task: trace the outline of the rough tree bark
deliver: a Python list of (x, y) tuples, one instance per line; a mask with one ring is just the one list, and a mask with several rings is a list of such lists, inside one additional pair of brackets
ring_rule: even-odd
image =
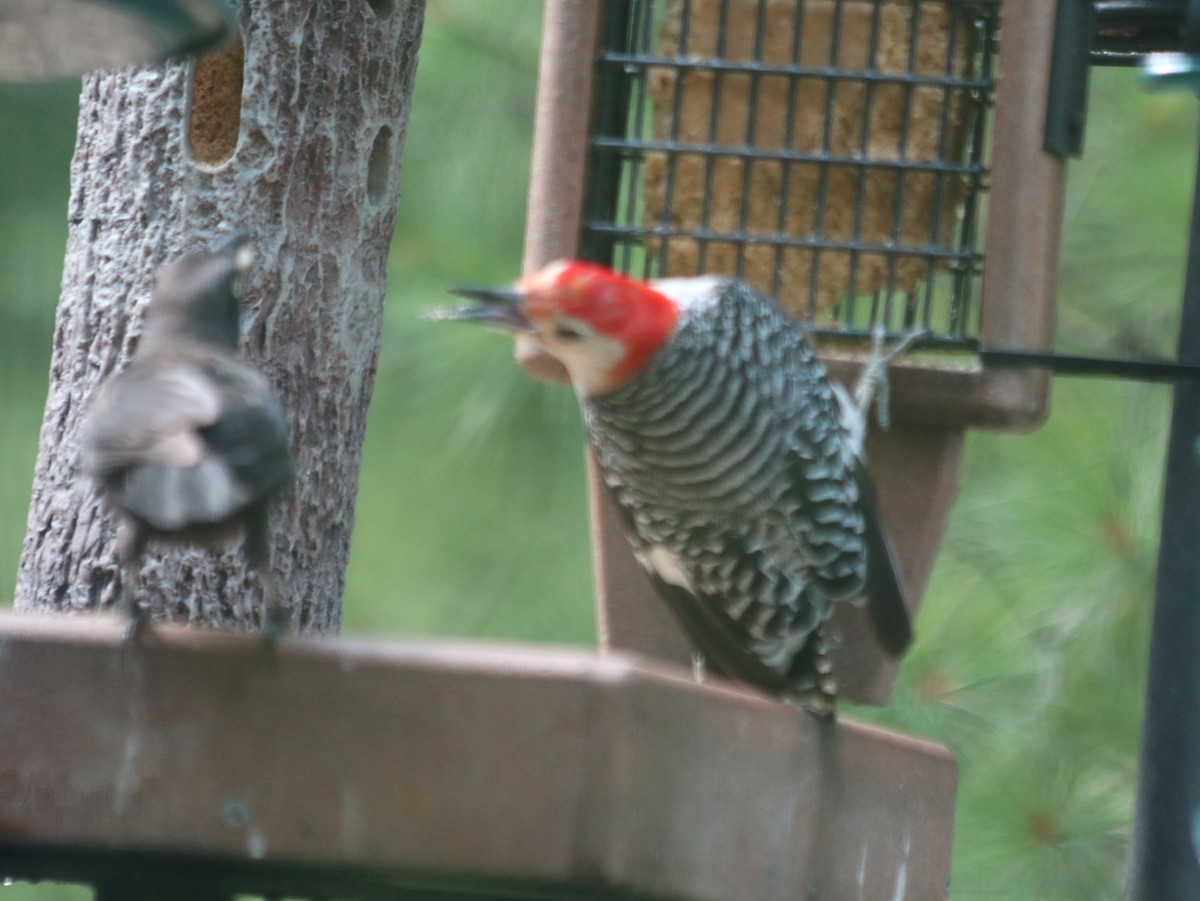
[[(243, 311), (243, 355), (262, 369), (278, 390), (291, 422), (297, 457), (297, 485), (271, 512), (274, 564), (301, 632), (329, 633), (337, 631), (367, 408), (377, 365), (387, 260), (400, 189), (400, 163), (423, 13), (421, 0), (242, 0), (244, 67), (240, 47), (213, 61), (90, 75), (84, 80), (69, 207), (70, 229), (35, 485), (18, 579), (16, 606), (24, 610), (91, 611), (116, 601), (119, 585), (112, 519), (78, 469), (79, 427), (98, 382), (123, 365), (135, 344), (141, 315), (159, 267), (182, 252), (212, 245), (233, 228), (249, 231), (258, 253)], [(258, 579), (247, 575), (239, 546), (222, 554), (198, 549), (148, 554), (139, 589), (159, 616), (245, 630), (239, 601), (260, 596)]]

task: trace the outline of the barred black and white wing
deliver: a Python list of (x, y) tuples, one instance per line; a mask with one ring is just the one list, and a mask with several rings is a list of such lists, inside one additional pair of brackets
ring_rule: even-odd
[(707, 297), (690, 299), (673, 338), (645, 370), (611, 393), (588, 399), (585, 415), (602, 473), (624, 518), (636, 555), (702, 651), (728, 675), (782, 693), (804, 693), (820, 682), (826, 668), (820, 628), (838, 601), (863, 599), (878, 590), (885, 614), (874, 621), (889, 630), (883, 645), (898, 654), (911, 637), (904, 603), (875, 513), (873, 494), (859, 450), (847, 438), (834, 390), (798, 326), (772, 303), (743, 285), (718, 282)]

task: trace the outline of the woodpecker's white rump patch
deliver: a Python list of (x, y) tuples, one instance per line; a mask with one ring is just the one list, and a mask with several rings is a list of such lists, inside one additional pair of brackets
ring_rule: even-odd
[(691, 593), (695, 593), (695, 589), (690, 577), (677, 557), (665, 545), (652, 545), (647, 549), (636, 552), (636, 556), (643, 567), (651, 571), (665, 582), (684, 589)]

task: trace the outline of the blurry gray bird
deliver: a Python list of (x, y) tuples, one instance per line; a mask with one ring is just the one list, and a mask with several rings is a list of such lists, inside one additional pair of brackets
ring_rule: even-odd
[(270, 565), (267, 510), (269, 501), (293, 479), (293, 461), (289, 431), (281, 408), (264, 376), (236, 359), (243, 276), (254, 257), (245, 235), (239, 233), (211, 252), (191, 252), (167, 266), (160, 275), (145, 315), (139, 346), (127, 367), (100, 387), (84, 428), (83, 464), (118, 517), (118, 548), (122, 569), (123, 604), (131, 617), (131, 632), (135, 634), (148, 619), (136, 596), (140, 560), (149, 541), (216, 546), (244, 531), (246, 556), (263, 583), (262, 628), (272, 642), (282, 631), (288, 615)]

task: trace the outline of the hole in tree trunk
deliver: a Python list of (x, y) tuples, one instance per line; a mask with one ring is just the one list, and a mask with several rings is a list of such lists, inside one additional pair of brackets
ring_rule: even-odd
[(387, 193), (389, 172), (391, 167), (391, 129), (385, 126), (381, 128), (375, 139), (368, 162), (367, 181), (367, 189), (368, 199), (371, 204), (377, 206), (383, 202)]
[(374, 13), (376, 17), (381, 19), (391, 14), (394, 8), (394, 0), (368, 0), (368, 4)]
[(193, 69), (188, 138), (188, 147), (195, 162), (204, 167), (213, 168), (229, 160), (236, 150), (240, 127), (244, 56), (244, 48), (240, 41), (228, 49), (197, 59)]

